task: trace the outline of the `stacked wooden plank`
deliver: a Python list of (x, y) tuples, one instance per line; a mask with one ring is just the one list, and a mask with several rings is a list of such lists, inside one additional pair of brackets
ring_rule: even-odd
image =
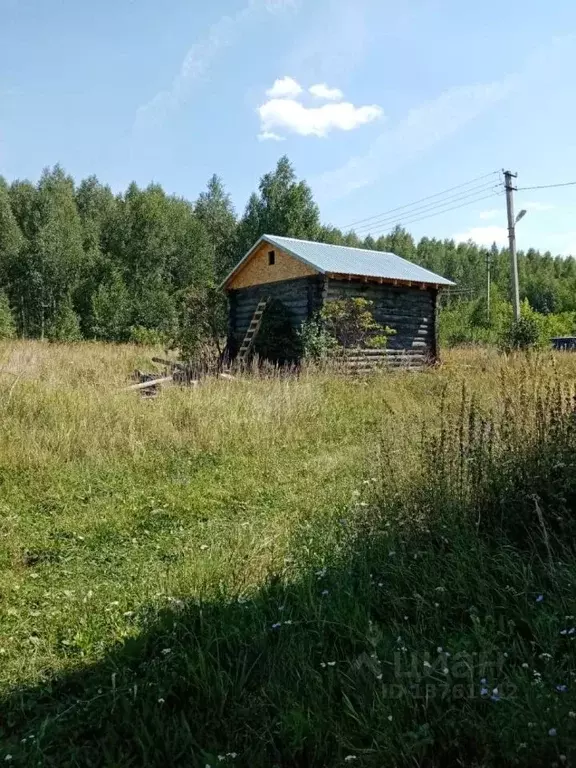
[(362, 374), (371, 373), (379, 370), (396, 369), (421, 370), (429, 364), (429, 357), (426, 349), (398, 350), (388, 348), (386, 349), (347, 349), (342, 356), (342, 366), (351, 373)]

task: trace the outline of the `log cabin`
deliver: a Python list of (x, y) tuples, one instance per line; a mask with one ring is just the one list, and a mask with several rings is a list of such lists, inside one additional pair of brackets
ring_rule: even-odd
[(246, 335), (262, 300), (281, 302), (287, 310), (295, 330), (321, 310), (324, 302), (334, 299), (361, 297), (372, 302), (372, 311), (376, 322), (394, 329), (395, 333), (389, 339), (386, 353), (393, 357), (406, 356), (415, 361), (433, 363), (438, 359), (437, 325), (437, 298), (440, 290), (455, 283), (394, 254), (264, 234), (225, 278), (221, 286), (227, 294), (229, 303), (228, 350), (232, 359), (241, 351)]

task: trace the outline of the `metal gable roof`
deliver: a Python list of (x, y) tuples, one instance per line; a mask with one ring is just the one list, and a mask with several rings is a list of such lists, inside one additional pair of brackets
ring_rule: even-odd
[(453, 282), (394, 254), (390, 253), (302, 240), (293, 238), (264, 235), (262, 239), (275, 245), (323, 273), (345, 274), (448, 286), (456, 285)]
[(272, 235), (263, 235), (225, 278), (220, 287), (225, 287), (229, 281), (247, 261), (255, 249), (264, 241), (271, 243), (321, 273), (332, 273), (445, 286), (451, 286), (455, 283), (394, 254), (380, 251), (375, 251), (345, 246), (341, 246)]

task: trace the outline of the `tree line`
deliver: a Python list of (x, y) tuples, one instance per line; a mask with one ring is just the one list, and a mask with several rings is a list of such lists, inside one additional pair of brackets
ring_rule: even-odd
[[(475, 327), (490, 331), (505, 308), (510, 276), (507, 250), (426, 237), (417, 241), (402, 226), (376, 239), (323, 224), (309, 185), (298, 179), (287, 157), (282, 157), (273, 171), (264, 175), (241, 216), (237, 215), (220, 177), (213, 176), (194, 202), (166, 194), (160, 185), (152, 184), (144, 189), (132, 183), (124, 193), (116, 194), (93, 175), (77, 184), (60, 166), (45, 170), (37, 184), (19, 180), (9, 183), (0, 176), (0, 335), (59, 340), (97, 339), (118, 342), (170, 342), (184, 332), (198, 339), (210, 324), (202, 313), (207, 304), (223, 302), (215, 288), (261, 234), (268, 233), (393, 252), (457, 282), (459, 288), (444, 299), (449, 326), (456, 340), (466, 340)], [(576, 260), (572, 257), (563, 258), (531, 249), (518, 255), (523, 304), (541, 316), (557, 316), (573, 326), (576, 309)], [(488, 263), (491, 271), (493, 304), (492, 318), (485, 303)], [(224, 332), (225, 312), (213, 315)]]

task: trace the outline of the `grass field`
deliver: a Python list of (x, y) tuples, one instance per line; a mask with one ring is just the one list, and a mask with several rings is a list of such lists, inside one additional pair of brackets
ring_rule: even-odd
[(415, 766), (572, 765), (576, 759), (575, 425), (573, 411), (576, 354), (506, 358), (491, 351), (452, 351), (439, 369), (351, 379), (325, 373), (204, 383), (199, 389), (167, 389), (152, 402), (119, 391), (135, 367), (150, 368), (149, 350), (88, 344), (68, 346), (15, 342), (0, 345), (0, 758), (21, 766), (325, 766)]

